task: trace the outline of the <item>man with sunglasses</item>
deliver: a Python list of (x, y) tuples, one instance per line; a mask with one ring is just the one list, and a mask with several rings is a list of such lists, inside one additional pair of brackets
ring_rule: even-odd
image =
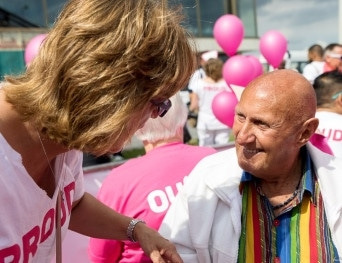
[(320, 73), (331, 71), (338, 69), (341, 70), (342, 68), (342, 45), (338, 43), (332, 43), (328, 45), (327, 45), (324, 50), (324, 57), (325, 63), (323, 68), (323, 72)]

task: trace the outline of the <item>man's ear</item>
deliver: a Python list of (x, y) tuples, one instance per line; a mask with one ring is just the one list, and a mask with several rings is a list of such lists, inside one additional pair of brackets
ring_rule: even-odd
[(299, 142), (300, 143), (303, 145), (309, 141), (311, 136), (316, 132), (319, 122), (320, 121), (316, 118), (309, 118), (303, 125), (303, 129), (300, 137)]

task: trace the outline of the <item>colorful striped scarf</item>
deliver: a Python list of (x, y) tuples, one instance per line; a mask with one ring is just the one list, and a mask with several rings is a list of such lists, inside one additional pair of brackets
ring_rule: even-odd
[(275, 218), (273, 212), (272, 207), (267, 198), (258, 193), (256, 182), (254, 176), (243, 176), (250, 179), (242, 183), (242, 230), (239, 245), (239, 263), (270, 263), (279, 262), (283, 263), (310, 262), (314, 263), (339, 262), (338, 258), (338, 254), (332, 240), (324, 209), (324, 206), (318, 183), (314, 174), (311, 169), (311, 162), (307, 162), (305, 172), (302, 178), (299, 199), (299, 204), (291, 209), (284, 210), (282, 214)]

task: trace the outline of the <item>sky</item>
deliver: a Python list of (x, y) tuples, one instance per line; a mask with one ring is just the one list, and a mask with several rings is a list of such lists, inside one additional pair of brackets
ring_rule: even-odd
[(257, 8), (257, 14), (258, 34), (260, 37), (266, 32), (270, 30), (277, 30), (283, 34), (288, 41), (288, 50), (307, 50), (308, 47), (316, 43), (320, 44), (324, 47), (328, 44), (334, 42), (339, 42), (338, 27), (339, 0), (256, 0)]

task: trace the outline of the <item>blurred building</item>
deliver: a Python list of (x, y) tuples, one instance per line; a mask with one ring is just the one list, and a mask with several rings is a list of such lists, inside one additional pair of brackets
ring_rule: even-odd
[[(67, 0), (37, 0), (33, 1), (25, 0), (0, 0), (0, 80), (6, 74), (14, 74), (22, 72), (25, 68), (24, 55), (24, 50), (27, 43), (31, 38), (38, 34), (46, 33), (53, 24), (61, 9)], [(243, 22), (245, 31), (245, 37), (240, 46), (239, 51), (257, 50), (258, 46), (258, 38), (256, 18), (256, 0), (169, 0), (169, 5), (183, 5), (185, 14), (187, 19), (184, 25), (196, 37), (197, 51), (214, 50), (222, 51), (213, 37), (213, 27), (216, 20), (221, 16), (225, 14), (233, 14), (238, 16)]]

